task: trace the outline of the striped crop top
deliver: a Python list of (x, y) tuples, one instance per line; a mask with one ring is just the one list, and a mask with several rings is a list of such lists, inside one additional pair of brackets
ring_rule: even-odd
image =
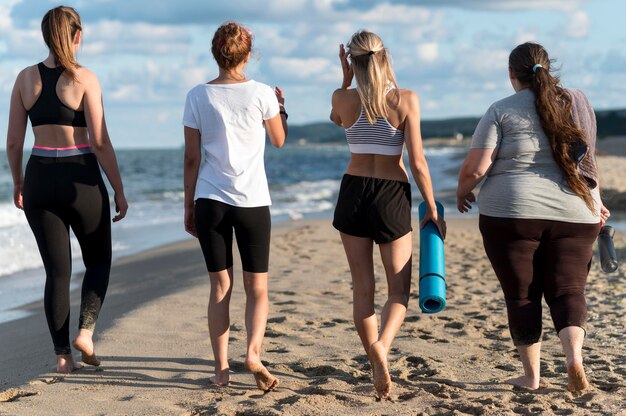
[(374, 124), (369, 123), (363, 109), (362, 108), (358, 120), (351, 126), (345, 129), (345, 133), (349, 148), (351, 153), (364, 154), (401, 155), (403, 150), (404, 140), (404, 132), (391, 125), (388, 120), (379, 116)]

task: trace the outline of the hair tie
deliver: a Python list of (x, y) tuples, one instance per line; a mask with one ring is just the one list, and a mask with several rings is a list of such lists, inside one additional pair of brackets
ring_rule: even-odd
[(376, 52), (372, 51), (369, 51), (368, 54), (368, 56), (370, 56), (374, 54)]
[(535, 64), (532, 68), (533, 73), (537, 73), (536, 72), (538, 68), (542, 68), (544, 67), (540, 64)]

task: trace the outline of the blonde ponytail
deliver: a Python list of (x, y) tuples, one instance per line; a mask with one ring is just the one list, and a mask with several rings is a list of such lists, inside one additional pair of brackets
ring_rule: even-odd
[(42, 20), (41, 27), (44, 40), (55, 59), (55, 63), (66, 71), (73, 80), (76, 80), (76, 70), (79, 66), (74, 56), (74, 52), (73, 47), (75, 38), (78, 31), (82, 30), (80, 18), (78, 14), (72, 7), (60, 6), (48, 11), (44, 16)]
[(377, 117), (388, 118), (388, 105), (386, 95), (392, 89), (396, 95), (395, 99), (399, 101), (399, 96), (395, 76), (391, 67), (389, 54), (378, 35), (367, 31), (359, 31), (353, 35), (350, 41), (347, 45), (361, 103), (369, 123), (374, 125)]

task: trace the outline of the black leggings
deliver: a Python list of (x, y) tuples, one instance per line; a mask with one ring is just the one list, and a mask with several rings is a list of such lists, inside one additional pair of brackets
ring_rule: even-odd
[(195, 217), (197, 233), (208, 271), (215, 272), (227, 269), (233, 266), (232, 242), (234, 229), (244, 271), (255, 273), (264, 273), (268, 271), (270, 238), (271, 230), (271, 218), (268, 206), (254, 207), (242, 207), (232, 206), (215, 200), (200, 198), (195, 201)]
[(107, 291), (111, 262), (111, 224), (108, 194), (100, 173), (98, 162), (93, 154), (64, 157), (49, 157), (31, 156), (26, 168), (23, 192), (24, 209), (27, 219), (36, 239), (46, 273), (44, 308), (56, 355), (70, 354), (69, 331), (71, 256), (69, 229), (71, 227), (80, 245), (84, 264), (86, 269), (82, 286), (79, 328), (93, 330)]
[(587, 314), (586, 302), (584, 292), (592, 256), (592, 246), (599, 233), (600, 223), (594, 224), (570, 223), (550, 220), (501, 218), (480, 215), (479, 224), (485, 249), (501, 285), (506, 301), (511, 336), (515, 345), (529, 345), (539, 341), (542, 329), (541, 307), (542, 294), (548, 305), (557, 334), (562, 329), (569, 326), (578, 326), (584, 328)]

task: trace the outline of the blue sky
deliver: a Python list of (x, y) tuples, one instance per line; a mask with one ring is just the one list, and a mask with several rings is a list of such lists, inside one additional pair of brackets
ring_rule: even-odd
[[(532, 40), (542, 43), (561, 67), (563, 85), (583, 89), (597, 109), (626, 108), (626, 30), (623, 24), (626, 2), (622, 0), (388, 0), (231, 0), (224, 2), (201, 0), (170, 1), (138, 0), (71, 0), (64, 3), (76, 8), (83, 18), (84, 42), (78, 56), (79, 62), (97, 74), (103, 89), (106, 117), (115, 147), (176, 147), (183, 144), (181, 118), (185, 94), (193, 85), (213, 79), (218, 71), (210, 53), (210, 43), (214, 30), (225, 20), (239, 21), (253, 30), (255, 38), (255, 56), (247, 70), (248, 77), (284, 88), (290, 123), (297, 124), (328, 120), (330, 95), (340, 84), (341, 73), (337, 55), (338, 44), (347, 42), (353, 32), (362, 28), (378, 32), (391, 52), (400, 87), (414, 90), (421, 96), (423, 119), (481, 115), (492, 102), (512, 93), (507, 74), (508, 52), (519, 43)], [(23, 68), (43, 60), (48, 55), (39, 28), (43, 13), (60, 3), (41, 0), (0, 0), (0, 131), (6, 131), (9, 96), (16, 74)], [(27, 147), (33, 142), (29, 133)]]

